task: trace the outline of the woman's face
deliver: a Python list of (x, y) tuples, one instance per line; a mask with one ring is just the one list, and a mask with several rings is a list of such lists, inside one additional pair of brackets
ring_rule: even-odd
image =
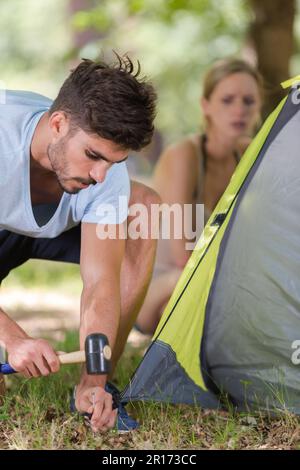
[(210, 127), (212, 129), (225, 137), (232, 139), (238, 138), (244, 135), (252, 135), (255, 126), (259, 118), (261, 103), (260, 94), (256, 80), (249, 74), (245, 72), (237, 72), (222, 79), (216, 86), (208, 99), (202, 98), (202, 109)]

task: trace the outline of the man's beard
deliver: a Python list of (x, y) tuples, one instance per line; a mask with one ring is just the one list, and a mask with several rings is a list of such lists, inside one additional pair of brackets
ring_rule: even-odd
[(68, 165), (66, 157), (66, 144), (68, 140), (68, 136), (61, 138), (61, 140), (55, 144), (49, 144), (47, 148), (47, 154), (52, 168), (56, 176), (59, 185), (63, 191), (69, 194), (77, 194), (82, 188), (75, 188), (71, 190), (65, 185), (64, 181), (67, 181), (73, 178), (61, 177), (61, 174), (68, 174)]
[(81, 189), (82, 188), (75, 188), (72, 190), (68, 189), (63, 183), (57, 175), (56, 174), (57, 178), (57, 181), (62, 190), (67, 193), (71, 195), (77, 194)]

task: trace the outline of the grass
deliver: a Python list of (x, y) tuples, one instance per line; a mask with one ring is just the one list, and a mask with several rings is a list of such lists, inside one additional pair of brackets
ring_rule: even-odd
[(79, 265), (75, 264), (42, 260), (29, 260), (18, 268), (11, 271), (8, 277), (4, 280), (2, 284), (4, 288), (14, 288), (18, 287), (29, 288), (35, 287), (42, 288), (53, 289), (71, 294), (80, 292), (82, 285), (79, 272)]
[[(8, 389), (3, 406), (0, 407), (0, 449), (100, 449), (105, 450), (118, 449), (164, 450), (191, 449), (300, 449), (300, 432), (299, 419), (292, 414), (284, 413), (272, 418), (263, 414), (226, 412), (222, 411), (202, 410), (196, 407), (151, 403), (136, 403), (128, 406), (128, 411), (142, 424), (138, 431), (124, 435), (119, 435), (114, 431), (104, 434), (94, 434), (86, 427), (82, 418), (69, 412), (69, 396), (80, 375), (79, 366), (64, 366), (59, 373), (46, 378), (26, 380), (18, 376), (11, 376), (7, 378)], [(79, 293), (81, 288), (78, 266), (65, 264), (33, 260), (13, 271), (3, 283), (6, 288), (14, 288), (20, 286), (27, 288), (53, 288), (70, 294)], [(125, 385), (141, 359), (142, 349), (128, 345), (116, 372), (116, 384), (121, 390)], [(62, 343), (51, 341), (57, 350), (70, 351), (78, 348), (77, 333), (68, 330)]]
[[(151, 403), (132, 404), (129, 408), (130, 413), (138, 419), (141, 424), (140, 430), (126, 435), (119, 435), (114, 431), (104, 434), (93, 434), (85, 425), (82, 418), (68, 413), (69, 397), (73, 384), (77, 381), (80, 372), (78, 366), (64, 366), (59, 373), (46, 378), (26, 380), (18, 376), (10, 376), (8, 383), (9, 388), (3, 405), (0, 409), (0, 449), (141, 449), (146, 450), (175, 449), (300, 449), (300, 430), (298, 418), (290, 414), (284, 414), (277, 418), (272, 418), (259, 414), (236, 414), (232, 412), (201, 410), (196, 407)], [(124, 386), (140, 359), (140, 349), (128, 348), (117, 370), (116, 382), (120, 388)], [(77, 348), (77, 333), (68, 331), (64, 342), (55, 345), (58, 350), (70, 351)]]

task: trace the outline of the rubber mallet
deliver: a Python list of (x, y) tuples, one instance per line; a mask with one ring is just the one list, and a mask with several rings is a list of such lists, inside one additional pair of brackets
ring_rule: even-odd
[[(106, 335), (99, 333), (95, 333), (87, 336), (85, 342), (85, 351), (78, 351), (70, 353), (59, 354), (58, 356), (60, 364), (71, 364), (86, 363), (87, 375), (97, 375), (108, 374), (110, 370), (111, 349), (108, 342)], [(0, 364), (0, 374), (8, 375), (9, 374), (18, 373), (7, 363), (3, 364)]]

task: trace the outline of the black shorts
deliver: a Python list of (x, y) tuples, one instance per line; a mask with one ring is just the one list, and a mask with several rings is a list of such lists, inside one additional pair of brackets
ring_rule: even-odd
[(27, 236), (21, 235), (5, 230), (0, 230), (0, 283), (9, 273), (13, 269), (19, 266), (30, 259), (40, 259), (66, 262), (79, 264), (80, 256), (81, 228), (80, 224), (54, 238), (32, 238)]

